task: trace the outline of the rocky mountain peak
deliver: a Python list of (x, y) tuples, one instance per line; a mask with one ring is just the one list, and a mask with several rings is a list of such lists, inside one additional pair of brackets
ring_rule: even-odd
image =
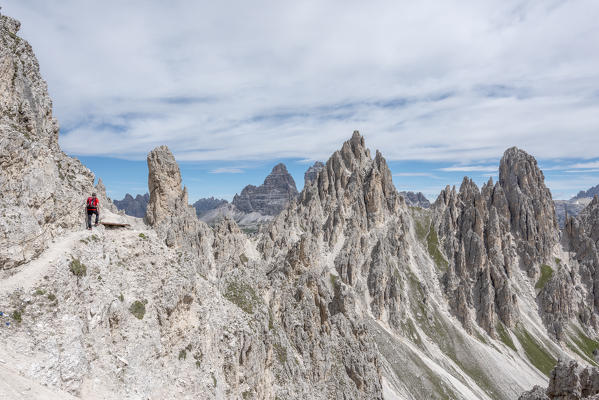
[(531, 265), (535, 260), (548, 258), (552, 248), (557, 243), (559, 230), (558, 222), (550, 190), (545, 185), (543, 173), (539, 168), (535, 158), (522, 150), (512, 147), (505, 151), (500, 163), (499, 174), (499, 182), (505, 194), (509, 207), (512, 230), (518, 238), (522, 239), (522, 244), (519, 249), (525, 265)]
[(234, 196), (232, 203), (238, 209), (246, 213), (257, 212), (263, 215), (276, 215), (292, 200), (298, 197), (298, 192), (294, 180), (283, 163), (279, 163), (274, 167), (269, 175), (265, 178), (264, 183), (260, 186), (249, 185), (244, 188), (241, 193)]
[(150, 194), (149, 202), (147, 207), (146, 218), (150, 225), (156, 225), (166, 220), (179, 208), (183, 205), (187, 205), (187, 189), (182, 187), (182, 181), (180, 171), (173, 155), (167, 146), (162, 145), (156, 148), (149, 153), (147, 157), (148, 173), (148, 186)]
[(306, 186), (317, 180), (318, 175), (319, 171), (323, 169), (324, 168), (324, 164), (320, 161), (316, 161), (313, 165), (308, 168), (304, 175), (304, 186)]

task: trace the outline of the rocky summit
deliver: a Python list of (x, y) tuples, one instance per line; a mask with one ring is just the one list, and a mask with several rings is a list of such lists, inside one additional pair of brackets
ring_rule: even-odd
[(113, 200), (114, 205), (120, 210), (122, 210), (125, 214), (136, 217), (141, 218), (145, 217), (147, 205), (149, 201), (149, 194), (147, 193), (142, 196), (138, 194), (134, 199), (128, 192), (122, 200)]
[(271, 172), (265, 179), (263, 184), (257, 187), (252, 185), (246, 186), (241, 193), (234, 196), (232, 203), (239, 210), (246, 213), (257, 212), (263, 215), (277, 215), (291, 200), (295, 199), (298, 195), (294, 179), (288, 172), (284, 164), (280, 163), (273, 168)]
[(403, 191), (399, 193), (405, 198), (407, 204), (411, 206), (425, 208), (429, 208), (431, 205), (430, 201), (425, 197), (423, 193), (419, 192)]
[[(506, 149), (499, 166), (499, 181), (478, 186), (466, 177), (459, 188), (446, 186), (429, 209), (411, 206), (394, 185), (384, 154), (368, 149), (365, 139), (357, 130), (308, 178), (300, 194), (283, 165), (276, 166), (262, 186), (245, 188), (236, 201), (256, 213), (271, 212), (270, 221), (249, 237), (226, 215), (211, 227), (197, 218), (196, 209), (190, 205), (176, 158), (167, 146), (159, 146), (148, 153), (148, 202), (144, 218), (117, 215), (101, 181), (95, 186), (92, 172), (60, 150), (49, 97), (31, 47), (18, 36), (18, 21), (1, 16), (0, 190), (0, 344), (0, 397), (15, 399), (467, 399), (575, 399), (596, 397), (599, 318), (599, 200), (595, 197), (577, 217), (569, 216), (560, 231), (550, 191), (533, 156), (519, 148)], [(100, 193), (103, 222), (120, 217), (120, 227), (84, 229), (83, 201), (92, 189)], [(279, 194), (266, 198), (264, 187)]]

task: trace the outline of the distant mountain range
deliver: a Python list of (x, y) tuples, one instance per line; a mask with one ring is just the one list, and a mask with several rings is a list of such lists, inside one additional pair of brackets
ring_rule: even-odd
[[(244, 187), (240, 194), (236, 194), (231, 203), (226, 200), (213, 197), (199, 199), (192, 205), (196, 210), (196, 214), (200, 220), (212, 225), (225, 218), (233, 219), (243, 228), (250, 231), (256, 230), (259, 225), (271, 220), (285, 208), (290, 201), (297, 199), (298, 193), (294, 180), (283, 163), (278, 163), (260, 186), (248, 185)], [(128, 215), (140, 218), (144, 218), (149, 200), (149, 193), (133, 196), (127, 193), (123, 199), (113, 201), (117, 208), (124, 211)], [(431, 204), (427, 198), (420, 192), (416, 193), (403, 191), (399, 193), (405, 198), (407, 205), (425, 208), (429, 208)], [(304, 186), (315, 183), (319, 173), (324, 167), (323, 162), (317, 161), (307, 169), (304, 175)]]

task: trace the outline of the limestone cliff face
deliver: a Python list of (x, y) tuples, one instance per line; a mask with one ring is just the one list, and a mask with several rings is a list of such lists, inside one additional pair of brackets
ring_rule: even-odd
[(595, 400), (599, 398), (599, 369), (588, 367), (584, 368), (578, 365), (577, 361), (565, 361), (561, 360), (552, 371), (550, 377), (549, 385), (546, 390), (537, 385), (531, 390), (522, 394), (518, 400), (581, 400), (586, 399), (591, 400)]
[(558, 241), (558, 233), (559, 229), (555, 209), (550, 191), (544, 184), (544, 175), (540, 170), (534, 157), (519, 149), (512, 147), (506, 151), (501, 161), (499, 171), (499, 183), (504, 189), (510, 212), (511, 230), (518, 242), (518, 251), (522, 259), (523, 267), (527, 269), (540, 261), (547, 261), (550, 257), (551, 250)]
[(291, 200), (295, 199), (298, 195), (294, 180), (288, 172), (284, 164), (280, 163), (275, 166), (267, 177), (262, 185), (257, 187), (252, 185), (246, 186), (239, 195), (236, 194), (233, 199), (232, 204), (245, 213), (258, 212), (263, 215), (277, 215)]
[(506, 150), (499, 166), (499, 181), (495, 185), (491, 180), (480, 189), (470, 179), (465, 178), (458, 192), (448, 187), (439, 196), (433, 207), (435, 224), (448, 264), (444, 280), (452, 310), (467, 330), (471, 330), (473, 320), (493, 336), (499, 321), (508, 327), (513, 327), (519, 319), (519, 310), (513, 276), (520, 269), (525, 270), (534, 282), (539, 275), (541, 264), (548, 263), (559, 238), (557, 221), (550, 193), (534, 158), (516, 147)]
[[(56, 234), (84, 226), (84, 202), (94, 189), (94, 175), (77, 160), (66, 156), (58, 146), (58, 123), (52, 115), (52, 103), (47, 92), (47, 86), (40, 74), (38, 63), (29, 44), (16, 35), (21, 23), (0, 14), (0, 209), (4, 210), (0, 223), (0, 269), (13, 268), (39, 255)], [(103, 192), (99, 192), (102, 206), (110, 207), (110, 203)]]
[(584, 327), (597, 330), (599, 326), (599, 253), (597, 244), (599, 221), (599, 201), (597, 197), (576, 217), (569, 217), (567, 221), (563, 232), (562, 243), (567, 251), (568, 258), (560, 263), (558, 271), (554, 272), (551, 278), (540, 293), (539, 302), (544, 319), (550, 330), (560, 339), (565, 339), (569, 323), (576, 321)]
[(429, 208), (431, 205), (430, 201), (425, 197), (423, 193), (419, 192), (417, 193), (409, 191), (401, 191), (400, 195), (404, 196), (405, 200), (408, 205), (413, 206), (424, 208)]
[(318, 175), (319, 172), (324, 168), (324, 164), (320, 161), (316, 161), (313, 165), (309, 167), (306, 171), (304, 175), (304, 186), (306, 186), (310, 184), (317, 179)]

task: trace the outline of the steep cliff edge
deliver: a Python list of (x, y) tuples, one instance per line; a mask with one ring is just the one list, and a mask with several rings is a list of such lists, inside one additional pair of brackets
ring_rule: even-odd
[(0, 135), (0, 208), (4, 212), (0, 222), (0, 269), (11, 269), (37, 256), (45, 249), (52, 238), (58, 234), (83, 226), (84, 220), (83, 212), (85, 200), (93, 190), (98, 190), (102, 206), (111, 207), (101, 186), (94, 189), (94, 175), (77, 160), (66, 156), (60, 149), (58, 143), (59, 126), (52, 114), (52, 103), (48, 95), (47, 86), (40, 74), (38, 63), (29, 44), (16, 35), (20, 26), (20, 22), (0, 14)]

